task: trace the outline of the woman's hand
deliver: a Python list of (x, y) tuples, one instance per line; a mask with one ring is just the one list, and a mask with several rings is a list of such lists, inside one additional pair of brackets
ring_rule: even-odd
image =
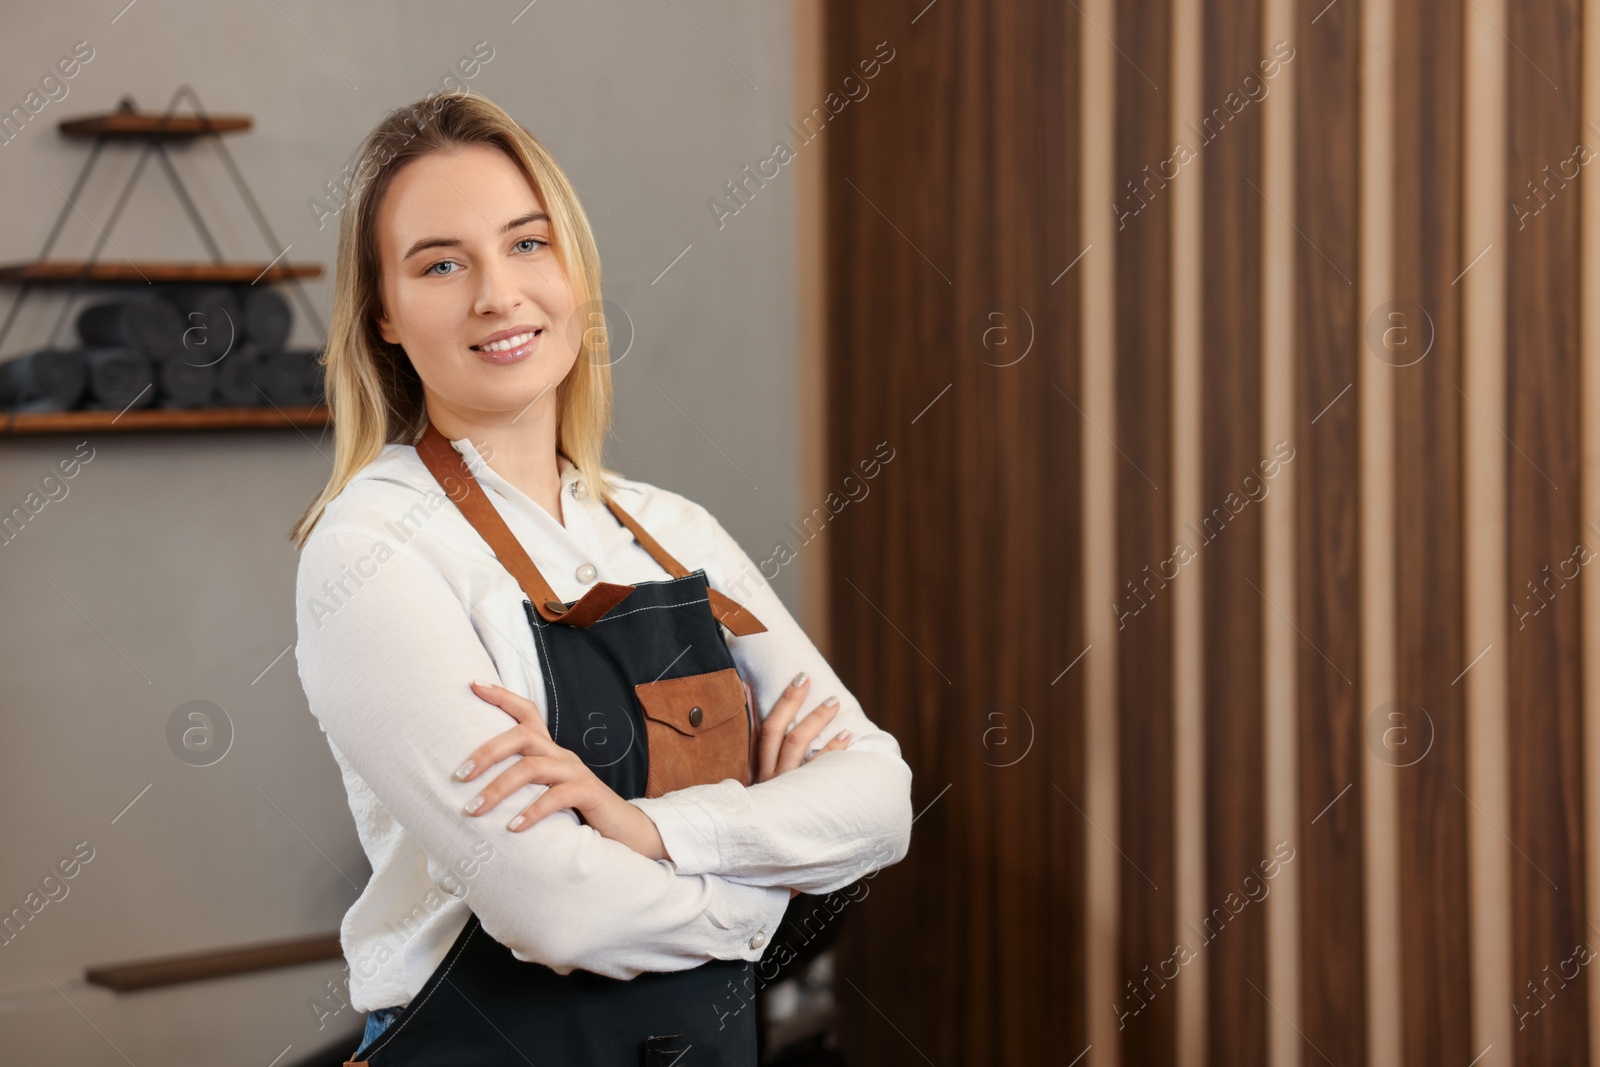
[(566, 808), (574, 809), (587, 824), (606, 837), (616, 840), (651, 859), (668, 859), (665, 847), (652, 819), (601, 781), (577, 754), (557, 744), (549, 734), (541, 712), (532, 701), (501, 686), (474, 681), (473, 688), (479, 697), (507, 712), (519, 724), (478, 747), (453, 776), (460, 781), (470, 781), (483, 770), (515, 754), (522, 757), (492, 780), (462, 811), (469, 816), (485, 814), (505, 798), (531, 782), (550, 787), (507, 824), (513, 833), (525, 830), (550, 813)]
[(809, 758), (805, 754), (807, 749), (838, 712), (840, 706), (837, 696), (831, 696), (816, 707), (791, 729), (791, 725), (810, 686), (810, 678), (802, 671), (777, 699), (770, 713), (762, 720), (759, 748), (757, 782), (766, 781), (795, 768), (822, 752), (845, 749), (850, 741), (849, 731), (842, 731)]

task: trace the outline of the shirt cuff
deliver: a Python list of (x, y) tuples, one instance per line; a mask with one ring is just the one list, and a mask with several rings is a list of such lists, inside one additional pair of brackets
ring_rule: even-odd
[(758, 962), (765, 954), (776, 935), (792, 896), (789, 888), (756, 886), (719, 878), (720, 892), (708, 906), (706, 914), (713, 924), (730, 932), (733, 955), (719, 958), (739, 958)]
[(663, 796), (654, 798), (635, 798), (628, 801), (644, 812), (655, 824), (676, 873), (686, 875), (736, 873), (725, 871), (716, 824), (710, 813), (699, 804), (680, 798)]

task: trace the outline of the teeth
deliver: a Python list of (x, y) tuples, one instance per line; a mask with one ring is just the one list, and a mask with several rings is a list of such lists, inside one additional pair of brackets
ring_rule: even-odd
[(533, 338), (538, 331), (532, 331), (503, 340), (488, 344), (476, 346), (480, 351), (497, 352), (510, 350), (525, 344)]

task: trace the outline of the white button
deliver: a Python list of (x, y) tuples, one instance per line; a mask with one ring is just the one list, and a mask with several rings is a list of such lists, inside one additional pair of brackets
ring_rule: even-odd
[(750, 939), (749, 945), (753, 949), (760, 949), (766, 942), (764, 932), (759, 932)]
[(574, 499), (583, 500), (586, 496), (586, 490), (582, 481), (578, 480), (572, 483), (571, 488), (571, 494)]
[(587, 584), (591, 582), (595, 579), (597, 572), (596, 568), (591, 564), (586, 563), (577, 568), (576, 573), (576, 578), (581, 582)]

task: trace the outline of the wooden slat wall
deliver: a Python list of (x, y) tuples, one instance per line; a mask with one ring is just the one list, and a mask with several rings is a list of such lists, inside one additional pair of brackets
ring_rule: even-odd
[[(840, 951), (843, 1040), (851, 1062), (1146, 1064), (1535, 1064), (1596, 1062), (1589, 976), (1569, 977), (1576, 945), (1600, 946), (1586, 903), (1596, 812), (1585, 809), (1584, 647), (1579, 582), (1557, 576), (1580, 542), (1600, 554), (1600, 514), (1585, 513), (1581, 431), (1600, 399), (1585, 404), (1579, 330), (1583, 196), (1568, 159), (1600, 136), (1581, 111), (1586, 45), (1580, 0), (1317, 0), (1151, 0), (963, 5), (828, 5), (822, 86), (832, 87), (882, 40), (897, 56), (826, 132), (827, 470), (843, 474), (888, 439), (897, 457), (829, 529), (832, 650), (843, 675), (902, 744), (917, 773), (913, 854), (873, 880)], [(1199, 528), (1273, 449), (1287, 424), (1292, 468), (1211, 538)], [(1289, 826), (1292, 873), (1207, 938), (1204, 923), (1274, 851)], [(1271, 101), (1251, 101), (1210, 138), (1198, 127), (1272, 57)], [(1467, 158), (1492, 136), (1512, 207), (1486, 201)], [(1267, 730), (1292, 722), (1291, 771), (1272, 765)], [(1406, 745), (1383, 751), (1383, 697), (1395, 700)], [(1022, 360), (977, 340), (986, 325), (1032, 347)], [(1161, 575), (1189, 521), (1196, 562)], [(1509, 623), (1484, 616), (1484, 588), (1510, 593)], [(1180, 943), (1195, 953), (1176, 978), (1158, 977)], [(1197, 155), (1170, 176), (1176, 139)], [(1409, 366), (1395, 330), (1428, 353)]]
[(1465, 646), (1461, 407), (1461, 288), (1451, 283), (1466, 263), (1461, 240), (1462, 204), (1463, 24), (1471, 9), (1450, 0), (1410, 0), (1396, 5), (1394, 270), (1395, 302), (1383, 324), (1396, 344), (1379, 347), (1393, 363), (1396, 560), (1397, 699), (1405, 744), (1394, 747), (1395, 769), (1373, 768), (1396, 776), (1399, 799), (1401, 953), (1404, 1061), (1469, 1063), (1479, 1050), (1471, 1048), (1467, 851), (1466, 753), (1464, 689), (1453, 683), (1472, 654)]
[(915, 847), (908, 858), (871, 879), (869, 896), (846, 913), (840, 955), (843, 1040), (855, 1063), (1044, 1063), (1088, 1046), (1083, 879), (1085, 849), (1082, 662), (1067, 670), (1085, 650), (1080, 536), (1082, 458), (1076, 431), (1079, 371), (1076, 274), (1062, 273), (1083, 250), (1077, 203), (1079, 21), (1063, 5), (891, 7), (829, 4), (822, 84), (831, 90), (883, 41), (895, 55), (818, 140), (827, 149), (828, 485), (834, 487), (885, 441), (896, 451), (862, 498), (829, 523), (831, 627), (838, 670), (874, 716), (896, 734), (914, 768)]
[(1171, 152), (1171, 92), (1160, 89), (1169, 72), (1171, 11), (1169, 3), (1117, 4), (1114, 33), (1125, 60), (1114, 68), (1117, 117), (1114, 155), (1120, 224), (1114, 238), (1116, 439), (1125, 461), (1115, 467), (1117, 547), (1114, 572), (1125, 579), (1116, 590), (1123, 610), (1132, 614), (1117, 633), (1118, 822), (1126, 865), (1119, 869), (1121, 926), (1117, 968), (1125, 983), (1116, 998), (1137, 1011), (1120, 1034), (1126, 1064), (1172, 1065), (1175, 1061), (1176, 994), (1148, 978), (1176, 945), (1173, 768), (1173, 671), (1174, 599), (1158, 569), (1172, 551), (1171, 306), (1172, 198), (1156, 168)]
[(1579, 669), (1579, 599), (1561, 576), (1579, 541), (1600, 548), (1580, 516), (1578, 332), (1579, 207), (1576, 182), (1561, 178), (1562, 165), (1584, 139), (1579, 122), (1581, 37), (1574, 0), (1547, 0), (1538, 4), (1508, 3), (1505, 33), (1524, 53), (1508, 60), (1508, 192), (1523, 210), (1539, 207), (1533, 217), (1508, 216), (1507, 379), (1504, 397), (1476, 400), (1497, 416), (1517, 451), (1507, 457), (1508, 577), (1513, 604), (1525, 609), (1549, 601), (1538, 613), (1509, 627), (1511, 823), (1506, 832), (1523, 852), (1511, 866), (1514, 990), (1525, 1008), (1548, 1002), (1517, 1034), (1517, 1065), (1582, 1063), (1588, 1051), (1588, 1002), (1581, 981), (1568, 983), (1574, 949), (1582, 940), (1600, 946), (1585, 923)]
[[(1205, 110), (1185, 139), (1201, 154), (1203, 292), (1201, 516), (1192, 517), (1199, 532), (1188, 534), (1202, 557), (1205, 765), (1232, 771), (1205, 776), (1205, 915), (1190, 918), (1210, 940), (1204, 949), (1208, 978), (1208, 1063), (1264, 1063), (1267, 1032), (1265, 911), (1253, 903), (1233, 916), (1225, 901), (1246, 890), (1246, 877), (1261, 885), (1259, 864), (1272, 854), (1264, 833), (1262, 618), (1262, 510), (1254, 501), (1234, 516), (1227, 503), (1275, 487), (1258, 464), (1272, 453), (1263, 447), (1262, 415), (1261, 288), (1262, 191), (1262, 104), (1278, 80), (1264, 78), (1259, 62), (1270, 53), (1263, 36), (1260, 0), (1206, 0), (1203, 6), (1201, 105)], [(1236, 101), (1267, 92), (1234, 114), (1226, 102), (1231, 93)], [(1219, 906), (1229, 918), (1225, 925), (1203, 922)]]
[(1300, 807), (1305, 844), (1294, 862), (1302, 863), (1301, 933), (1302, 995), (1300, 1027), (1309, 1043), (1337, 1064), (1365, 1063), (1364, 905), (1363, 776), (1368, 770), (1360, 695), (1358, 535), (1358, 354), (1364, 317), (1357, 305), (1359, 150), (1359, 36), (1363, 0), (1342, 0), (1321, 12), (1299, 5), (1294, 30), (1297, 117), (1294, 146), (1296, 181), (1294, 219), (1303, 239), (1296, 247), (1295, 353), (1298, 498), (1296, 504), (1298, 627), (1304, 640), (1298, 650)]

